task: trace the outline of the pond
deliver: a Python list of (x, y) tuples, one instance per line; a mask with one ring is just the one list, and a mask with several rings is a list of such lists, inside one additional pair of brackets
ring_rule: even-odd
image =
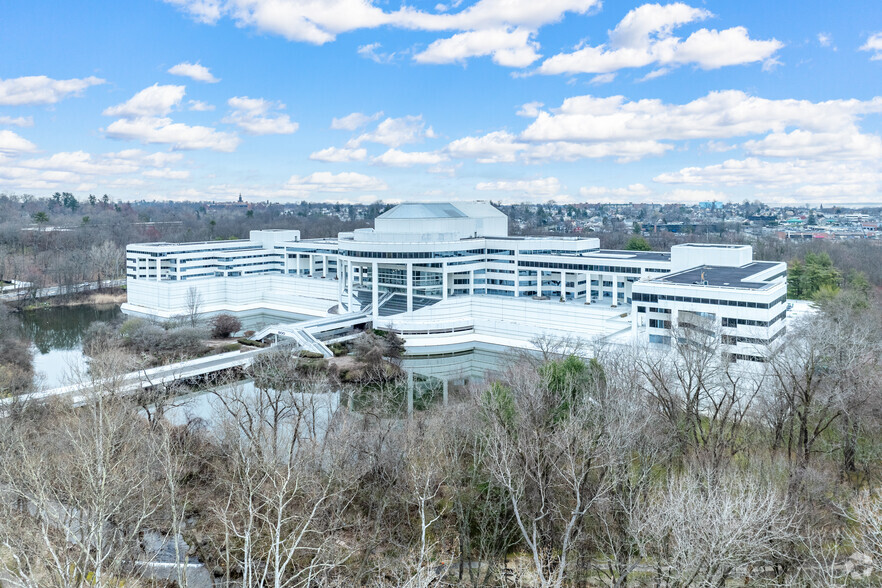
[(86, 361), (82, 351), (82, 336), (90, 324), (99, 321), (105, 322), (115, 320), (122, 316), (119, 305), (112, 304), (86, 305), (64, 306), (25, 311), (19, 315), (21, 334), (32, 342), (35, 371), (42, 386), (48, 388), (66, 385), (72, 372), (84, 368)]

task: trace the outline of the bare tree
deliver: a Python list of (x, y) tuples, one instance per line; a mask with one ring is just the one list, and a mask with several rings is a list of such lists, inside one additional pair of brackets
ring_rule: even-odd
[(185, 318), (190, 324), (190, 326), (194, 327), (198, 325), (202, 303), (202, 297), (197, 288), (192, 286), (188, 288), (186, 298), (186, 311)]
[(478, 398), (478, 409), (487, 423), (484, 433), (487, 446), (485, 467), (507, 495), (522, 540), (531, 559), (537, 585), (543, 588), (560, 587), (564, 582), (572, 553), (585, 529), (585, 520), (595, 502), (607, 493), (612, 483), (611, 470), (617, 455), (611, 449), (619, 443), (618, 435), (624, 431), (611, 426), (605, 404), (610, 398), (603, 395), (603, 376), (599, 364), (586, 364), (573, 357), (563, 361), (547, 364), (538, 372), (525, 367), (512, 369), (501, 383), (496, 383)]
[(642, 505), (641, 515), (635, 522), (635, 535), (639, 538), (641, 553), (655, 563), (656, 578), (671, 588), (722, 586), (740, 569), (749, 574), (766, 566), (772, 567), (789, 558), (790, 544), (797, 539), (796, 528), (798, 520), (792, 505), (788, 504), (785, 494), (769, 483), (744, 472), (727, 471), (724, 475), (701, 468), (695, 468), (674, 477)]

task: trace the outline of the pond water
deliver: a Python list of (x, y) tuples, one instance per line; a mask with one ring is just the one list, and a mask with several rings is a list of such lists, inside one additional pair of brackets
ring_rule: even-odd
[(99, 321), (113, 321), (122, 316), (119, 305), (111, 304), (87, 305), (67, 306), (25, 311), (19, 315), (21, 332), (32, 344), (35, 371), (42, 387), (51, 388), (68, 384), (72, 373), (85, 367), (86, 360), (82, 352), (82, 336), (91, 323)]

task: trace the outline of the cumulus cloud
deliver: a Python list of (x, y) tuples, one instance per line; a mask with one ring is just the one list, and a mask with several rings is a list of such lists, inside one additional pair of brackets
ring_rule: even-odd
[(518, 68), (527, 67), (542, 56), (538, 53), (539, 44), (532, 39), (534, 32), (528, 29), (518, 28), (513, 29), (503, 28), (481, 30), (459, 33), (451, 37), (434, 41), (423, 51), (413, 56), (417, 63), (436, 64), (463, 63), (472, 57), (491, 56), (493, 61), (499, 65)]
[(731, 159), (719, 164), (702, 167), (687, 167), (675, 172), (660, 174), (653, 179), (658, 183), (672, 184), (744, 186), (811, 197), (833, 196), (854, 197), (878, 194), (882, 176), (877, 164), (873, 162), (843, 161), (819, 161), (803, 159), (789, 159), (785, 161), (767, 161), (752, 157), (741, 160)]
[(215, 110), (215, 106), (202, 101), (194, 100), (188, 100), (188, 109), (192, 111), (202, 112), (211, 111)]
[(871, 35), (863, 46), (859, 47), (861, 51), (868, 51), (873, 53), (870, 60), (882, 60), (882, 31)]
[[(128, 188), (144, 185), (144, 181), (132, 175), (139, 172), (148, 177), (182, 177), (182, 172), (170, 169), (167, 165), (180, 161), (183, 155), (175, 153), (147, 153), (135, 148), (118, 152), (96, 155), (81, 151), (55, 153), (50, 156), (4, 161), (0, 160), (0, 185), (12, 186), (18, 189), (42, 189), (49, 190), (62, 189), (89, 190), (99, 185), (110, 188)], [(154, 174), (161, 166), (163, 174)]]
[(0, 105), (10, 106), (46, 104), (54, 104), (71, 95), (77, 96), (90, 86), (104, 84), (105, 80), (92, 76), (80, 79), (57, 80), (44, 76), (27, 76), (18, 78), (0, 79)]
[(103, 114), (107, 116), (118, 116), (128, 118), (162, 116), (167, 114), (180, 105), (185, 93), (185, 86), (155, 84), (140, 91), (124, 103), (104, 109)]
[(382, 110), (372, 115), (367, 115), (360, 112), (354, 112), (346, 116), (339, 118), (332, 118), (331, 129), (354, 131), (367, 125), (372, 122), (378, 120), (383, 114)]
[(668, 104), (656, 99), (628, 101), (622, 96), (600, 98), (589, 95), (569, 98), (554, 112), (541, 112), (523, 133), (521, 138), (532, 141), (591, 141), (716, 139), (771, 132), (781, 132), (792, 126), (818, 132), (834, 132), (854, 125), (856, 119), (863, 114), (882, 112), (882, 96), (868, 101), (852, 100), (832, 100), (823, 102), (789, 99), (773, 100), (754, 97), (740, 91), (730, 90), (714, 92), (683, 105)]
[(341, 162), (364, 161), (367, 157), (367, 150), (363, 148), (352, 149), (332, 147), (329, 147), (313, 153), (308, 157), (312, 160), (327, 162)]
[(452, 157), (474, 159), (480, 163), (510, 163), (516, 161), (518, 153), (526, 149), (528, 144), (518, 141), (516, 136), (506, 131), (495, 131), (479, 137), (468, 136), (451, 142), (446, 149)]
[(180, 180), (187, 179), (190, 177), (190, 172), (186, 170), (175, 170), (167, 168), (161, 168), (163, 169), (147, 170), (141, 173), (143, 176), (152, 178)]
[(265, 100), (260, 98), (251, 98), (247, 97), (231, 97), (227, 103), (234, 109), (228, 116), (224, 118), (223, 122), (236, 125), (248, 133), (255, 135), (282, 134), (292, 134), (299, 128), (298, 123), (291, 121), (289, 115), (276, 112), (285, 108), (284, 104)]
[[(332, 42), (339, 34), (364, 29), (387, 27), (435, 32), (448, 31), (457, 32), (454, 36), (434, 41), (416, 60), (423, 63), (457, 63), (471, 57), (489, 55), (499, 64), (511, 67), (524, 67), (539, 58), (538, 45), (532, 38), (542, 26), (561, 20), (566, 13), (585, 14), (600, 5), (600, 0), (480, 0), (458, 11), (461, 2), (442, 5), (434, 14), (405, 5), (394, 11), (386, 11), (369, 0), (332, 0), (321, 2), (283, 2), (275, 0), (166, 0), (201, 22), (214, 23), (225, 16), (233, 19), (238, 26), (252, 27), (262, 32), (280, 35), (289, 40), (319, 44)], [(395, 53), (382, 53), (377, 42), (359, 47), (359, 55), (380, 62), (389, 62)]]
[(432, 127), (427, 127), (420, 114), (419, 116), (408, 116), (397, 118), (387, 118), (376, 126), (374, 130), (364, 133), (348, 142), (347, 147), (354, 148), (359, 146), (364, 142), (370, 142), (382, 144), (391, 147), (399, 147), (405, 144), (420, 142), (425, 138), (431, 138), (435, 137)]
[(332, 41), (341, 33), (386, 26), (413, 30), (436, 31), (492, 29), (501, 26), (520, 26), (534, 29), (558, 21), (568, 12), (584, 14), (599, 5), (598, 0), (546, 0), (542, 2), (531, 0), (481, 0), (458, 12), (430, 13), (406, 6), (388, 13), (368, 0), (333, 0), (322, 2), (280, 2), (276, 0), (232, 0), (222, 3), (218, 0), (166, 0), (202, 22), (213, 23), (225, 16), (232, 18), (238, 25), (252, 27), (264, 32), (280, 35), (290, 40), (321, 44)]
[(818, 43), (823, 47), (828, 47), (832, 46), (832, 35), (828, 33), (822, 32), (817, 34)]
[(29, 116), (27, 117), (20, 117), (0, 116), (0, 125), (6, 125), (22, 127), (29, 127), (33, 126), (33, 118)]
[(825, 159), (850, 159), (859, 160), (882, 159), (882, 138), (876, 135), (862, 134), (854, 128), (847, 128), (837, 132), (815, 132), (799, 129), (786, 133), (772, 133), (761, 139), (748, 141), (742, 147), (752, 155), (767, 157)]
[(529, 118), (534, 118), (539, 115), (540, 109), (545, 105), (541, 102), (534, 101), (534, 102), (525, 103), (521, 107), (516, 113), (517, 117), (518, 116)]
[(0, 130), (0, 153), (11, 154), (36, 151), (36, 147), (33, 143), (13, 132), (8, 130)]
[(561, 196), (560, 192), (562, 187), (561, 182), (556, 177), (546, 177), (529, 180), (501, 180), (486, 182), (481, 182), (476, 185), (476, 190), (483, 191), (494, 191), (517, 192), (522, 194), (530, 198), (547, 199)]
[(651, 65), (657, 66), (656, 75), (660, 75), (672, 67), (689, 64), (704, 69), (716, 69), (721, 67), (773, 60), (775, 54), (784, 44), (775, 39), (767, 40), (752, 40), (744, 27), (738, 26), (722, 30), (698, 29), (684, 40), (673, 35), (674, 29), (687, 24), (703, 20), (713, 16), (709, 11), (691, 7), (680, 2), (666, 5), (645, 4), (630, 11), (609, 34), (609, 43), (583, 47), (572, 52), (557, 54), (544, 61), (538, 69), (541, 74), (575, 74), (582, 73), (607, 74), (628, 68), (639, 68)]
[(202, 126), (191, 126), (181, 123), (174, 123), (170, 118), (148, 117), (140, 117), (132, 119), (123, 118), (113, 122), (104, 131), (107, 137), (114, 139), (139, 141), (146, 144), (165, 144), (176, 150), (185, 150), (206, 149), (223, 152), (233, 152), (241, 141), (235, 134), (218, 131), (214, 128)]
[(379, 191), (388, 189), (386, 183), (377, 178), (354, 172), (344, 172), (337, 174), (326, 172), (315, 172), (306, 176), (293, 175), (284, 186), (285, 191), (297, 193), (323, 192), (338, 193), (356, 191)]
[(386, 166), (395, 167), (409, 167), (415, 165), (437, 165), (447, 160), (447, 158), (444, 154), (436, 152), (404, 152), (394, 148), (388, 150), (381, 155), (373, 158), (373, 163)]
[(208, 83), (216, 83), (221, 81), (213, 75), (208, 68), (198, 63), (182, 62), (170, 68), (167, 72), (173, 75), (187, 77), (197, 81)]
[(207, 149), (225, 152), (233, 152), (241, 141), (236, 134), (217, 131), (213, 128), (204, 126), (192, 126), (182, 123), (176, 123), (170, 118), (164, 116), (173, 110), (179, 108), (185, 93), (185, 86), (155, 84), (137, 93), (124, 103), (105, 109), (103, 115), (121, 117), (102, 130), (108, 138), (139, 141), (145, 144), (166, 144), (177, 150)]

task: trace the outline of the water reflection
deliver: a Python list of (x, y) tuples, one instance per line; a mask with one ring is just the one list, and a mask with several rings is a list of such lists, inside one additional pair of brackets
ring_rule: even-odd
[(114, 304), (88, 305), (67, 306), (25, 311), (19, 315), (19, 328), (20, 334), (31, 341), (37, 384), (48, 389), (69, 384), (72, 375), (86, 367), (86, 359), (82, 352), (82, 337), (88, 326), (97, 321), (107, 322), (115, 320), (122, 316), (119, 306)]
[(83, 334), (90, 324), (97, 321), (111, 321), (121, 317), (120, 306), (113, 304), (89, 305), (67, 306), (25, 311), (19, 315), (22, 334), (31, 341), (41, 355), (54, 350), (75, 350), (81, 348)]

